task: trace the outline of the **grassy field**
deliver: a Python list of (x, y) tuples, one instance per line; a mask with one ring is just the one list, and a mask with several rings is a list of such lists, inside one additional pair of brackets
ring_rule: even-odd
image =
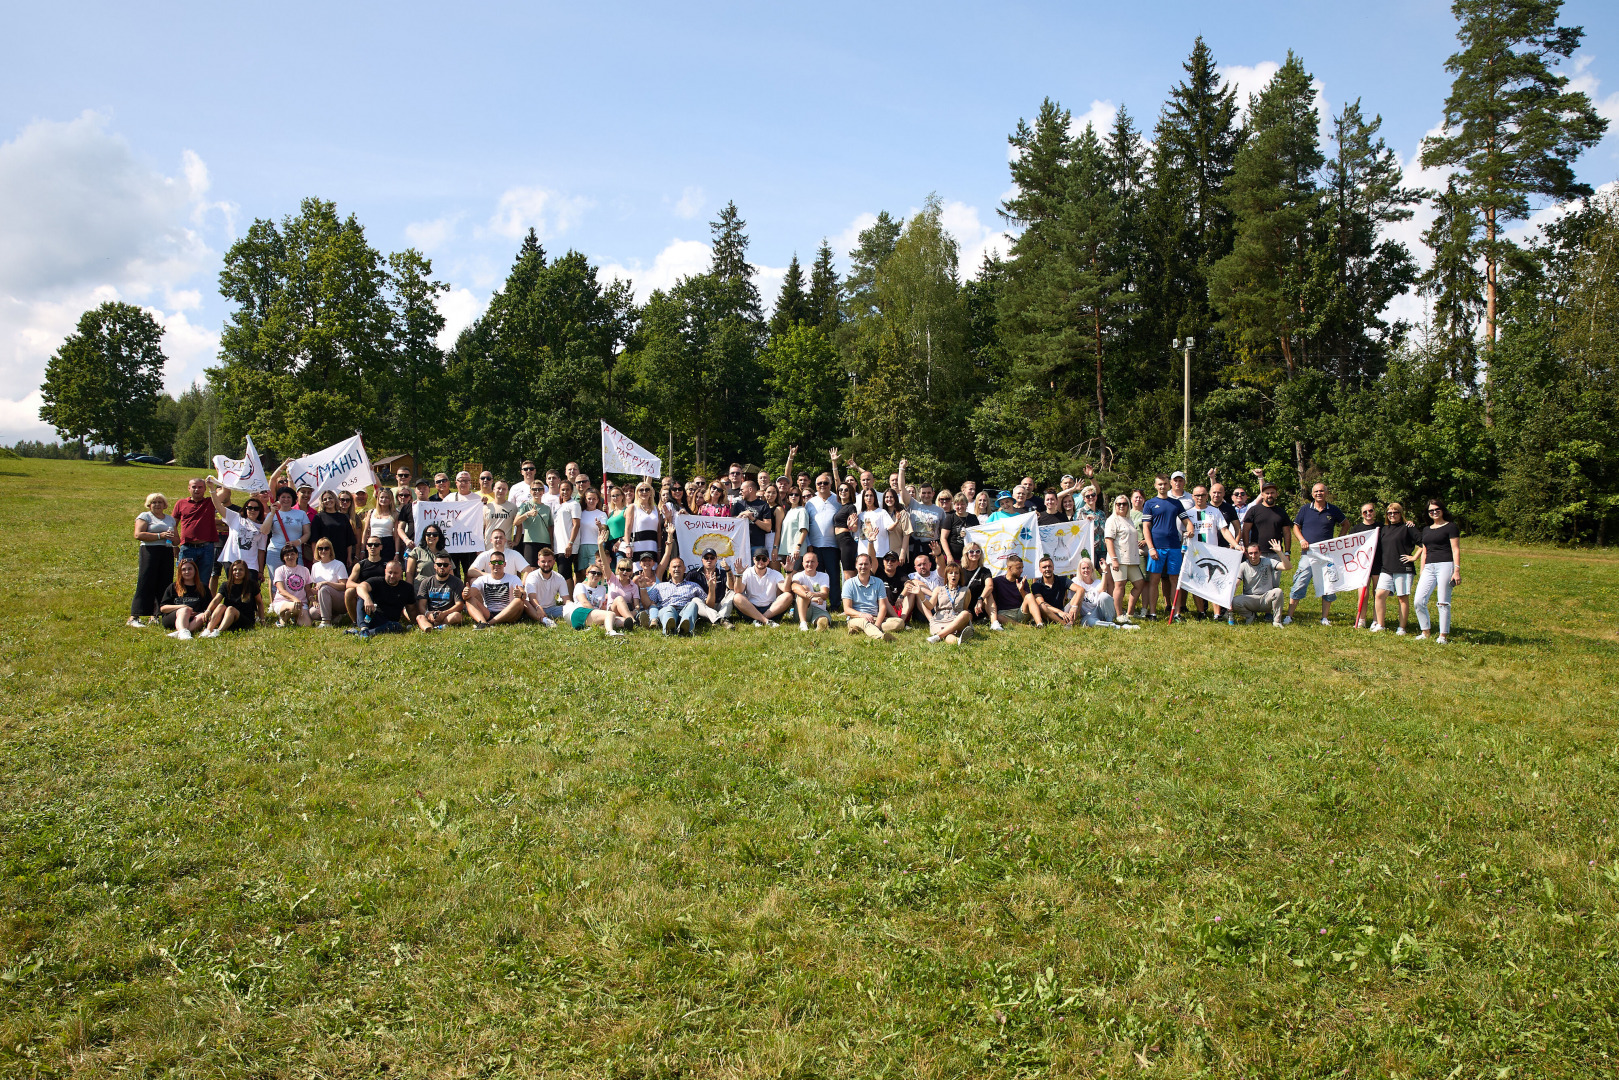
[(0, 460), (0, 1075), (771, 1077), (1147, 1076), (1611, 1077), (1619, 1066), (1618, 558), (1467, 542), (1450, 647), (1316, 626), (1151, 626), (1137, 635), (1018, 629), (957, 649), (747, 629), (686, 640), (517, 629), (375, 640), (289, 629), (184, 643), (125, 627), (136, 552), (128, 533), (145, 491), (184, 492), (179, 469)]

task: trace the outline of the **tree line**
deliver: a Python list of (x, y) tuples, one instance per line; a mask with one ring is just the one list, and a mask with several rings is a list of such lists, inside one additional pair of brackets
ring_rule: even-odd
[[(1459, 43), (1442, 134), (1424, 142), (1423, 164), (1452, 170), (1443, 192), (1405, 187), (1398, 161), (1358, 99), (1323, 119), (1305, 60), (1291, 53), (1263, 89), (1242, 103), (1199, 38), (1148, 132), (1123, 108), (1108, 130), (1076, 129), (1070, 112), (1050, 99), (1011, 132), (1013, 193), (999, 210), (1017, 235), (1008, 254), (965, 272), (934, 195), (909, 217), (880, 213), (840, 268), (823, 238), (806, 270), (795, 253), (769, 315), (755, 285), (745, 221), (733, 203), (712, 223), (712, 264), (637, 304), (627, 283), (603, 280), (579, 251), (551, 256), (530, 232), (485, 312), (441, 351), (440, 284), (419, 252), (378, 253), (354, 218), (315, 198), (279, 223), (260, 219), (226, 254), (220, 289), (233, 306), (206, 392), (150, 410), (130, 431), (106, 429), (108, 446), (165, 445), (194, 458), (200, 418), (231, 447), (249, 431), (268, 456), (293, 454), (363, 430), (374, 452), (409, 451), (426, 464), (474, 460), (512, 476), (521, 458), (599, 464), (598, 417), (661, 453), (681, 476), (731, 462), (823, 461), (832, 447), (877, 469), (906, 456), (913, 472), (940, 483), (1056, 476), (1092, 464), (1111, 491), (1175, 467), (1331, 483), (1342, 500), (1441, 497), (1471, 529), (1530, 539), (1605, 542), (1619, 512), (1619, 460), (1605, 434), (1619, 417), (1613, 322), (1619, 312), (1619, 205), (1575, 180), (1571, 162), (1601, 137), (1606, 123), (1555, 68), (1577, 48), (1583, 31), (1559, 25), (1555, 0), (1458, 0)], [(1426, 201), (1436, 210), (1426, 268), (1387, 231)], [(1569, 211), (1523, 246), (1504, 236), (1537, 200), (1568, 202)], [(1416, 327), (1387, 317), (1390, 301), (1413, 290), (1427, 299), (1428, 319)], [(51, 364), (68, 375), (105, 318), (72, 336)], [(81, 439), (54, 396), (47, 376), (45, 419)], [(141, 352), (141, 336), (125, 330), (115, 351), (127, 368)], [(1184, 357), (1190, 356), (1191, 424), (1183, 433)]]

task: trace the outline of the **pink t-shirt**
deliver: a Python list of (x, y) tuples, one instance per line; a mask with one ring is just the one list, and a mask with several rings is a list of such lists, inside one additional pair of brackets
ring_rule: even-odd
[(616, 599), (623, 599), (628, 606), (634, 607), (639, 595), (639, 591), (633, 580), (628, 584), (621, 583), (616, 576), (608, 579), (608, 591), (609, 601)]
[(277, 568), (273, 576), (273, 582), (293, 597), (302, 600), (305, 596), (305, 591), (309, 582), (308, 572), (300, 565), (290, 566), (284, 564)]
[(729, 505), (721, 505), (705, 504), (699, 509), (698, 516), (728, 517), (732, 516)]

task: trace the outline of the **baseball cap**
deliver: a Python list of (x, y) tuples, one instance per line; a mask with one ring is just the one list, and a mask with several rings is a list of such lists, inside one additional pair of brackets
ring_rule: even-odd
[(1183, 472), (1178, 470), (1171, 473), (1171, 478), (1172, 480), (1177, 478), (1185, 480), (1187, 475)]
[(702, 557), (717, 556), (717, 550), (711, 546), (706, 548), (701, 552)]
[(898, 561), (900, 557), (898, 551), (891, 550), (883, 556), (884, 561), (891, 560)]
[(650, 561), (655, 563), (657, 561), (657, 557), (655, 553), (651, 551), (645, 551), (639, 556), (640, 562), (645, 562)]

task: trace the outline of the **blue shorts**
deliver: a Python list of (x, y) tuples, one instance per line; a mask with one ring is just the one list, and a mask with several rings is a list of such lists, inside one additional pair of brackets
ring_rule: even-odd
[(1160, 554), (1157, 558), (1149, 557), (1146, 566), (1147, 574), (1167, 574), (1171, 576), (1179, 576), (1184, 554), (1184, 548), (1174, 548), (1166, 551), (1160, 547)]

